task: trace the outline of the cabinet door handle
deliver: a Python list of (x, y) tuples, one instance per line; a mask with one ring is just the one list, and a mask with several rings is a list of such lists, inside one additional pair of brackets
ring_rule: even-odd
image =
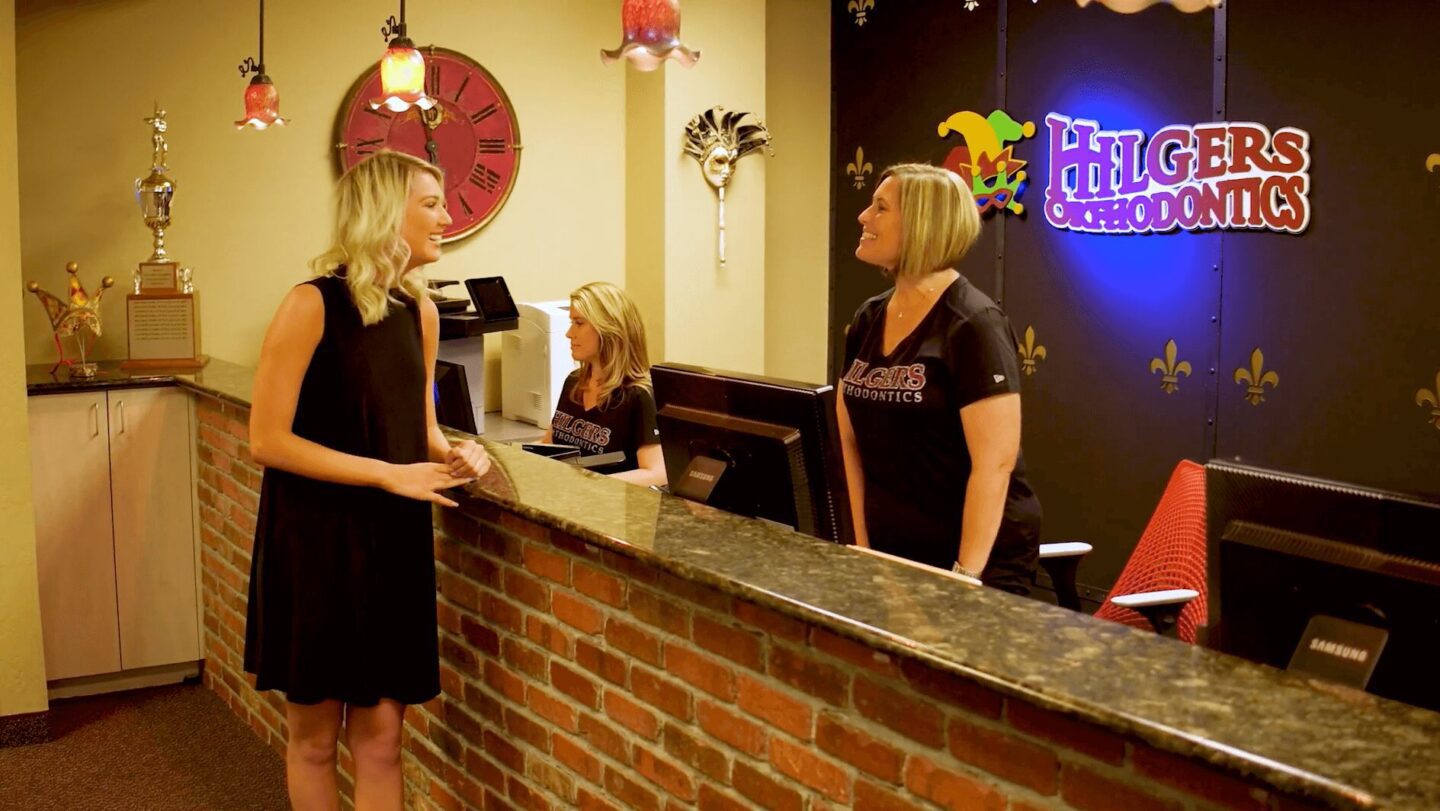
[(90, 407), (90, 415), (92, 423), (92, 438), (99, 437), (98, 412), (98, 403), (92, 403)]
[(124, 407), (124, 400), (117, 401), (117, 409), (120, 425), (119, 434), (124, 434), (126, 430), (126, 423)]

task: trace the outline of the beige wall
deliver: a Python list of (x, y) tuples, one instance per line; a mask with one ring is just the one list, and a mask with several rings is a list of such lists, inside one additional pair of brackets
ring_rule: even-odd
[[(0, 716), (42, 711), (48, 708), (41, 637), (23, 362), (20, 351), (0, 351)], [(22, 337), (20, 323), (21, 295), (19, 205), (17, 167), (14, 4), (0, 1), (0, 292), (0, 347), (18, 347)]]
[(646, 326), (650, 358), (654, 363), (666, 359), (666, 215), (666, 169), (668, 162), (665, 122), (665, 89), (667, 72), (675, 67), (654, 71), (627, 70), (626, 137), (626, 288), (640, 310)]
[[(334, 117), (350, 84), (384, 50), (379, 27), (394, 4), (337, 4), (323, 0), (297, 0), (267, 6), (266, 70), (276, 82), (290, 126), (261, 133), (234, 131), (245, 84), (235, 66), (255, 50), (256, 4), (152, 0), (58, 4), (22, 0), (17, 10), (22, 211), (24, 274), (53, 289), (62, 283), (65, 261), (78, 260), (87, 287), (107, 273), (126, 283), (136, 263), (148, 256), (150, 242), (132, 197), (133, 180), (149, 170), (150, 148), (146, 118), (156, 99), (169, 113), (170, 168), (178, 187), (167, 245), (176, 260), (195, 268), (206, 352), (240, 363), (254, 362), (266, 323), (287, 287), (306, 278), (305, 261), (323, 248), (328, 232), (329, 189), (335, 176), (331, 146)], [(411, 3), (407, 9), (412, 38), (464, 51), (485, 65), (506, 89), (517, 111), (523, 148), (517, 186), (502, 212), (480, 234), (450, 246), (431, 274), (442, 279), (503, 274), (519, 300), (556, 299), (587, 280), (624, 281), (624, 195), (625, 73), (602, 65), (597, 54), (620, 36), (614, 4), (585, 0), (548, 0), (544, 3)], [(40, 307), (25, 308), (26, 355), (32, 363), (50, 359), (53, 351)], [(123, 294), (103, 306), (106, 325), (100, 356), (124, 357)]]
[(767, 112), (765, 94), (765, 0), (709, 0), (684, 4), (683, 36), (688, 45), (703, 52), (700, 61), (689, 70), (667, 65), (664, 126), (666, 146), (665, 242), (665, 358), (669, 360), (761, 374), (764, 366), (765, 189), (769, 156), (756, 152), (741, 160), (726, 192), (727, 266), (720, 267), (717, 251), (717, 196), (703, 178), (697, 161), (681, 152), (685, 125), (695, 115), (718, 104), (727, 110), (751, 112), (764, 122)]
[(767, 7), (767, 101), (770, 112), (767, 123), (774, 138), (776, 155), (767, 168), (765, 272), (765, 374), (809, 382), (827, 381), (827, 332), (829, 324), (829, 243), (831, 123), (830, 94), (830, 7), (822, 0), (769, 0)]

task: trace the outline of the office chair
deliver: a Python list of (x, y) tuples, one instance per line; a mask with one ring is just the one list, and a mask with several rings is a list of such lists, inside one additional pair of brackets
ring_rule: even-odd
[[(1111, 592), (1094, 616), (1175, 637), (1192, 644), (1198, 640), (1206, 617), (1206, 514), (1204, 466), (1183, 459), (1175, 468), (1157, 506)], [(1040, 561), (1054, 581), (1058, 603), (1079, 611), (1080, 602), (1075, 583), (1079, 561), (1092, 547), (1081, 541), (1040, 545)]]

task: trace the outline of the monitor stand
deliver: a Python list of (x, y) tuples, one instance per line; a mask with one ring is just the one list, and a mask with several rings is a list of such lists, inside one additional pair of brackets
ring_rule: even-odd
[(694, 456), (678, 481), (670, 484), (671, 494), (694, 501), (707, 504), (720, 480), (728, 468), (726, 462), (711, 457)]
[(1286, 670), (1345, 685), (1360, 690), (1365, 690), (1386, 644), (1390, 632), (1382, 628), (1321, 614), (1311, 617)]

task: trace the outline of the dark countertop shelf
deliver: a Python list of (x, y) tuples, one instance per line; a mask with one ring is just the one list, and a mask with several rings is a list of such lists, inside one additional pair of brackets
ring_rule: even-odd
[(27, 365), (26, 370), (27, 393), (31, 395), (51, 394), (90, 390), (147, 387), (177, 385), (244, 407), (249, 407), (253, 387), (254, 369), (211, 357), (204, 367), (197, 370), (121, 369), (119, 361), (101, 361), (95, 378), (73, 378), (65, 367), (60, 367), (52, 374), (48, 365)]

